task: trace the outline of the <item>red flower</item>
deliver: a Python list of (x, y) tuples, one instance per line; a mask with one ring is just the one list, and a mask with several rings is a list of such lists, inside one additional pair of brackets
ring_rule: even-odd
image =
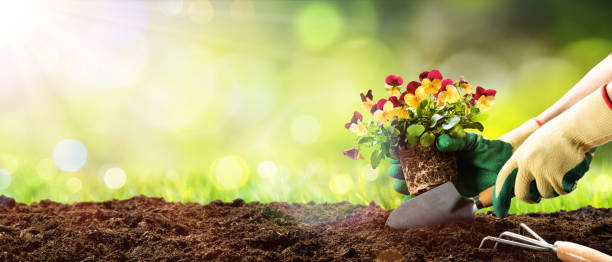
[(400, 76), (396, 76), (391, 74), (392, 75), (388, 75), (385, 80), (386, 84), (390, 85), (391, 86), (399, 86), (403, 84), (403, 80)]
[(345, 126), (346, 129), (349, 129), (350, 125), (354, 123), (356, 124), (361, 121), (363, 120), (363, 116), (357, 111), (355, 111), (353, 116), (350, 121), (351, 122), (346, 123)]
[(396, 107), (400, 104), (398, 98), (395, 96), (393, 96), (389, 98), (389, 102), (390, 101), (392, 102), (394, 107)]
[(454, 83), (452, 79), (448, 78), (449, 79), (442, 80), (441, 83), (441, 87), (439, 91), (440, 93), (440, 91), (444, 91), (446, 90), (446, 86), (449, 85), (454, 85)]
[(476, 91), (474, 94), (473, 98), (475, 99), (479, 99), (482, 94), (483, 96), (485, 89), (483, 87), (479, 86), (477, 86)]
[(419, 77), (420, 81), (421, 81), (426, 78), (427, 78), (427, 77), (429, 73), (429, 71), (426, 71), (422, 72), (420, 75), (419, 73)]
[(412, 82), (408, 83), (407, 88), (407, 92), (411, 94), (414, 94), (416, 89), (421, 85), (419, 82), (415, 81), (410, 81)]
[(486, 96), (495, 96), (496, 94), (496, 90), (492, 89), (486, 89), (483, 94)]
[(342, 153), (347, 156), (349, 158), (353, 160), (355, 160), (363, 158), (363, 157), (360, 153), (356, 148), (351, 148), (347, 150), (342, 151), (344, 152)]
[(376, 107), (376, 109), (381, 110), (382, 110), (384, 105), (387, 101), (386, 99), (382, 98), (377, 102)]
[(474, 95), (475, 100), (476, 99), (479, 99), (482, 95), (486, 96), (490, 96), (494, 97), (496, 94), (496, 90), (492, 89), (485, 89), (480, 86), (478, 86)]
[(371, 88), (370, 91), (369, 89), (365, 95), (362, 93), (360, 94), (362, 102), (366, 102), (369, 100), (367, 99), (372, 100), (373, 100), (373, 96)]
[(442, 80), (443, 77), (439, 70), (434, 69), (434, 70), (429, 71), (428, 75), (426, 76), (431, 80), (438, 79)]

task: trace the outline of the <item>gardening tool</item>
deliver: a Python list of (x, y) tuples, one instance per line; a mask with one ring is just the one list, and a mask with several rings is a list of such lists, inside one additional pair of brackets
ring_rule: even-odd
[(479, 209), (492, 205), (492, 198), (493, 186), (484, 190), (477, 196), (472, 199), (462, 196), (457, 190), (452, 182), (447, 182), (416, 197), (406, 201), (392, 212), (385, 224), (394, 229), (414, 228), (452, 222), (458, 222), (462, 221), (469, 222), (473, 221), (475, 212)]
[[(481, 248), (487, 240), (496, 242), (493, 248), (496, 248), (499, 243), (512, 245), (538, 251), (552, 251), (561, 261), (576, 262), (580, 261), (607, 262), (612, 262), (612, 257), (594, 249), (585, 246), (570, 242), (562, 241), (556, 241), (553, 245), (547, 242), (525, 224), (521, 223), (519, 229), (519, 234), (506, 231), (502, 233), (497, 237), (487, 236), (481, 242), (479, 248)], [(522, 230), (527, 231), (533, 238), (522, 235)], [(520, 242), (504, 239), (504, 237), (509, 238), (513, 238), (523, 242)]]

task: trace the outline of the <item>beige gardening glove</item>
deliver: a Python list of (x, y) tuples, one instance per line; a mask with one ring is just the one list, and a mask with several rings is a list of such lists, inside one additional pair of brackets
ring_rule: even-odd
[(604, 87), (589, 95), (573, 106), (544, 125), (528, 137), (501, 169), (497, 177), (493, 199), (496, 215), (503, 218), (507, 213), (507, 208), (510, 203), (509, 198), (499, 197), (506, 194), (506, 197), (513, 188), (515, 196), (528, 203), (535, 203), (529, 191), (533, 180), (541, 197), (551, 198), (558, 194), (565, 194), (573, 190), (575, 183), (588, 169), (592, 155), (589, 151), (596, 147), (612, 140), (612, 105)]
[(534, 132), (542, 125), (537, 119), (534, 118), (527, 121), (518, 127), (498, 138), (498, 139), (511, 144), (513, 148), (513, 152), (516, 151), (523, 142)]

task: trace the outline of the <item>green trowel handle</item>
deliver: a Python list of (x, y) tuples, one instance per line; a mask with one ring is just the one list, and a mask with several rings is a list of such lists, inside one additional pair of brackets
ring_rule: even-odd
[(492, 200), (494, 186), (492, 186), (479, 193), (479, 195), (474, 197), (474, 200), (476, 205), (478, 209), (480, 209), (491, 206), (493, 201)]

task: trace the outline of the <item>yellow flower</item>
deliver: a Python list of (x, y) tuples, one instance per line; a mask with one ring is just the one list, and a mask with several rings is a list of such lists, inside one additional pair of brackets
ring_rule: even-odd
[(490, 107), (494, 104), (495, 98), (495, 96), (485, 96), (483, 95), (477, 100), (476, 105), (481, 112), (484, 112), (490, 109)]
[(359, 137), (366, 135), (368, 131), (361, 121), (360, 121), (356, 123), (351, 123), (349, 130), (354, 133), (358, 136), (361, 136)]
[(474, 91), (474, 89), (463, 76), (461, 76), (459, 82), (459, 86), (463, 88), (467, 94), (472, 94)]
[(415, 95), (417, 98), (418, 102), (419, 102), (426, 98), (428, 94), (423, 86), (419, 86), (415, 91)]
[(442, 91), (438, 94), (437, 103), (436, 107), (437, 106), (444, 106), (444, 105), (453, 103), (457, 102), (460, 98), (460, 96), (458, 92), (456, 87), (452, 85), (448, 85), (444, 88), (446, 89)]
[(399, 97), (401, 95), (400, 88), (401, 87), (397, 86), (385, 85), (385, 89), (389, 94), (390, 96), (394, 96)]
[[(373, 116), (376, 121), (380, 123), (384, 123), (391, 120), (396, 116), (397, 116), (404, 113), (400, 112), (402, 111), (401, 107), (394, 107), (393, 103), (390, 101), (386, 101), (383, 106), (382, 109), (377, 109), (379, 110), (375, 111)], [(407, 115), (407, 110), (406, 113)]]
[(371, 89), (365, 94), (361, 93), (360, 95), (362, 103), (362, 107), (369, 113), (374, 105), (372, 91)]
[(418, 88), (420, 88), (422, 87), (424, 92), (426, 95), (431, 94), (436, 94), (441, 87), (441, 81), (440, 79), (436, 79), (430, 80), (429, 78), (425, 78), (421, 83), (421, 87)]
[(409, 107), (416, 108), (420, 102), (420, 101), (416, 95), (406, 92), (401, 96), (400, 101), (404, 101)]
[(395, 115), (399, 118), (408, 118), (409, 114), (408, 115), (408, 110), (407, 110), (404, 108), (395, 108)]

